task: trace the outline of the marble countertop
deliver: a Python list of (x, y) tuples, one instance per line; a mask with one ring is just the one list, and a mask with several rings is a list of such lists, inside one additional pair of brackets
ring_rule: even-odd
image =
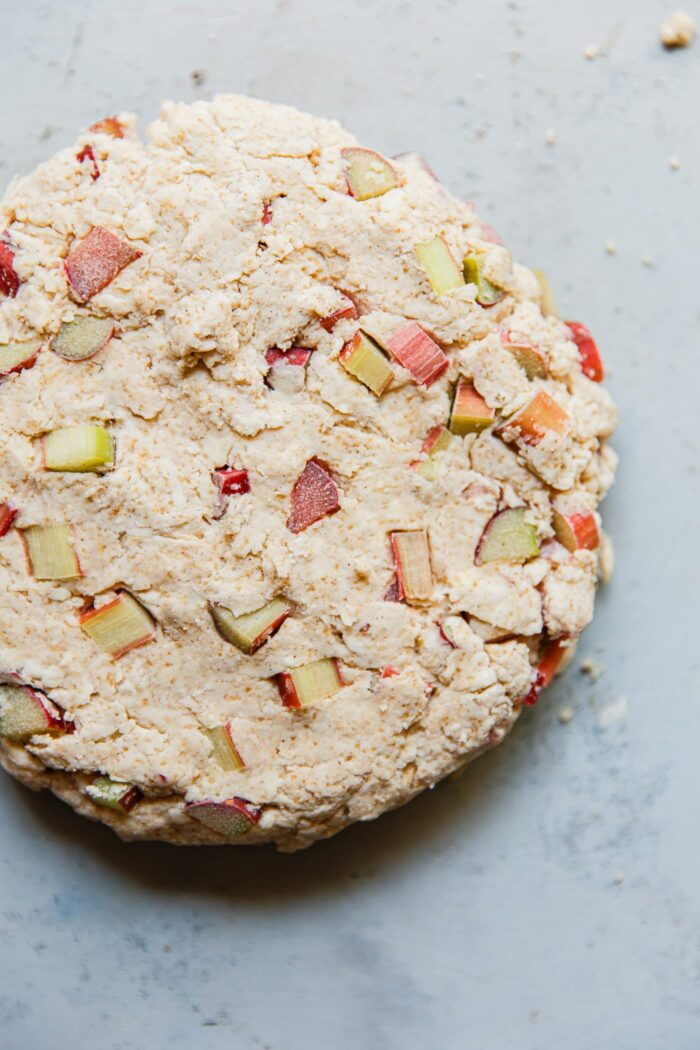
[[(615, 444), (622, 461), (617, 487), (605, 505), (606, 526), (616, 541), (618, 565), (572, 667), (496, 752), (402, 810), (292, 857), (264, 849), (193, 849), (121, 844), (105, 829), (80, 820), (53, 798), (34, 796), (3, 776), (0, 794), (0, 1011), (4, 1047), (27, 1049), (100, 1046), (102, 1050), (308, 1050), (314, 1048), (385, 1050), (695, 1050), (700, 1044), (700, 941), (698, 799), (698, 556), (698, 278), (700, 46), (669, 54), (659, 46), (657, 26), (670, 6), (662, 0), (435, 1), (327, 0), (61, 0), (25, 0), (4, 23), (0, 91), (0, 183), (71, 141), (77, 129), (117, 109), (134, 109), (145, 124), (163, 97), (191, 99), (231, 89), (340, 118), (366, 142), (388, 154), (414, 149), (426, 155), (450, 189), (476, 203), (522, 261), (547, 269), (564, 314), (585, 320), (599, 338), (623, 419)], [(580, 669), (587, 658), (603, 671), (595, 682)], [(588, 61), (582, 51), (593, 43), (604, 53)]]

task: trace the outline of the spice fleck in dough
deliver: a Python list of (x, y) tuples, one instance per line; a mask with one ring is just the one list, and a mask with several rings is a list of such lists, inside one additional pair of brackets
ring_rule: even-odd
[(605, 443), (617, 422), (596, 345), (586, 327), (557, 319), (545, 281), (517, 263), (470, 207), (451, 196), (417, 154), (389, 160), (362, 148), (337, 123), (240, 96), (187, 105), (167, 103), (142, 144), (128, 115), (102, 121), (27, 177), (13, 180), (1, 205), (0, 288), (0, 746), (4, 767), (32, 788), (49, 788), (86, 816), (106, 821), (123, 837), (187, 843), (273, 842), (290, 851), (405, 802), (499, 740), (551, 679), (591, 615), (599, 560), (599, 503), (612, 482), (616, 457)]

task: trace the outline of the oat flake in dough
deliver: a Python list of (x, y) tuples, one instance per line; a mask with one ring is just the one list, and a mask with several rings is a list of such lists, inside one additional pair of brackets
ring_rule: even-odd
[[(8, 374), (0, 390), (0, 605), (0, 672), (4, 674), (2, 764), (31, 788), (48, 787), (84, 815), (107, 822), (124, 838), (153, 838), (179, 843), (266, 842), (292, 850), (403, 803), (503, 738), (527, 701), (532, 701), (591, 617), (598, 566), (598, 504), (613, 480), (615, 456), (605, 443), (617, 419), (586, 333), (549, 315), (538, 278), (513, 260), (469, 205), (455, 200), (414, 154), (393, 160), (340, 152), (358, 144), (339, 124), (252, 99), (224, 96), (190, 105), (167, 103), (141, 143), (128, 116), (99, 126), (7, 189), (0, 218), (0, 360), (10, 344), (42, 341), (34, 364)], [(123, 595), (153, 620), (153, 638), (113, 660), (77, 619)], [(115, 460), (87, 470), (44, 469), (41, 438), (54, 430), (91, 425), (110, 433)], [(211, 610), (229, 610), (230, 621), (279, 597), (290, 612), (256, 651), (247, 654), (216, 631)], [(79, 560), (79, 577), (41, 581), (32, 577), (25, 554), (32, 527), (64, 523), (62, 556)], [(64, 360), (51, 343), (64, 323), (87, 316), (115, 322), (114, 336), (89, 360)], [(378, 396), (351, 368), (352, 342), (361, 326), (385, 389)], [(12, 706), (20, 695), (51, 731), (7, 733)], [(448, 437), (452, 399), (459, 380), (467, 406)], [(304, 706), (293, 708), (295, 669), (320, 660), (318, 675), (296, 675)], [(294, 513), (313, 517), (320, 506), (326, 516), (293, 532)], [(447, 446), (430, 457), (420, 449), (431, 432)], [(394, 533), (413, 533), (409, 564)], [(352, 161), (360, 164), (353, 197), (345, 176)], [(211, 472), (225, 466), (240, 472), (228, 482)]]

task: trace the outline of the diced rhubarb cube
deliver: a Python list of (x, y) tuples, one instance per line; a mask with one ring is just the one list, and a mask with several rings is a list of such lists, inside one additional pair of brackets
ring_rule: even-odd
[(82, 164), (87, 161), (90, 166), (90, 174), (93, 181), (97, 180), (100, 176), (100, 170), (96, 160), (93, 148), (89, 145), (85, 145), (76, 155), (77, 161)]
[(313, 705), (336, 694), (345, 685), (337, 659), (332, 658), (323, 658), (276, 675), (278, 687), (284, 705), (291, 708), (300, 708)]
[(235, 797), (223, 801), (205, 800), (186, 804), (185, 808), (189, 815), (193, 817), (210, 829), (229, 839), (236, 839), (250, 832), (260, 819), (261, 809), (243, 798)]
[(549, 316), (558, 317), (559, 315), (553, 293), (548, 279), (543, 270), (534, 270), (533, 272), (539, 284), (540, 296), (540, 306), (543, 316)]
[(0, 378), (33, 367), (41, 347), (41, 342), (37, 341), (22, 343), (14, 343), (0, 346)]
[(137, 786), (126, 782), (116, 781), (105, 775), (100, 775), (85, 787), (85, 791), (95, 805), (125, 814), (131, 811), (136, 804), (143, 798), (143, 794)]
[(568, 551), (573, 552), (579, 549), (595, 550), (599, 546), (600, 540), (598, 526), (595, 516), (591, 511), (577, 512), (568, 512), (560, 511), (554, 506), (553, 511), (553, 525), (557, 539)]
[(489, 307), (500, 301), (504, 295), (504, 291), (492, 283), (484, 274), (484, 269), (486, 258), (486, 252), (476, 252), (466, 256), (463, 261), (463, 270), (465, 282), (474, 284), (477, 289), (476, 301), (483, 307)]
[(23, 743), (38, 734), (58, 735), (66, 731), (66, 724), (61, 710), (43, 693), (25, 684), (8, 683), (0, 683), (0, 736), (14, 742)]
[(502, 510), (493, 516), (486, 526), (477, 547), (475, 558), (476, 565), (480, 565), (495, 561), (525, 562), (538, 555), (540, 549), (536, 529), (525, 520), (526, 508), (521, 507)]
[(543, 689), (551, 683), (557, 672), (567, 652), (568, 647), (564, 641), (547, 641), (541, 652), (540, 658), (530, 690), (522, 700), (523, 704), (530, 706), (534, 705)]
[(84, 633), (115, 660), (121, 657), (132, 650), (149, 642), (155, 638), (155, 624), (149, 613), (132, 595), (122, 590), (115, 599), (97, 609), (91, 609), (78, 615), (78, 622)]
[(10, 298), (14, 298), (16, 296), (20, 286), (20, 280), (14, 268), (14, 253), (10, 247), (3, 242), (0, 242), (0, 295)]
[(274, 348), (268, 349), (265, 354), (266, 360), (270, 367), (265, 377), (266, 385), (274, 390), (285, 393), (299, 393), (303, 388), (305, 380), (305, 368), (312, 354), (312, 349), (301, 347), (293, 347), (285, 351)]
[(436, 455), (448, 448), (452, 439), (452, 435), (448, 429), (442, 425), (437, 425), (431, 429), (422, 444), (420, 452), (427, 458), (415, 461), (411, 465), (421, 476), (432, 481), (437, 475), (435, 460)]
[(463, 272), (455, 261), (445, 240), (442, 236), (437, 236), (430, 241), (417, 243), (414, 247), (420, 263), (435, 294), (439, 296), (463, 286), (465, 282)]
[(447, 369), (449, 362), (447, 357), (435, 341), (415, 322), (409, 322), (396, 331), (387, 342), (387, 347), (393, 358), (413, 376), (416, 382), (427, 387), (431, 385)]
[(341, 149), (349, 193), (361, 201), (380, 196), (399, 185), (398, 173), (387, 160), (373, 150), (357, 147)]
[(12, 526), (18, 514), (18, 509), (7, 501), (0, 504), (0, 537), (5, 536)]
[(102, 133), (118, 139), (124, 138), (124, 126), (114, 115), (101, 120), (90, 126), (89, 131), (96, 133)]
[(87, 316), (79, 316), (75, 320), (63, 323), (57, 335), (51, 342), (51, 350), (65, 360), (73, 362), (81, 362), (91, 358), (105, 347), (114, 334), (115, 327), (112, 319)]
[(308, 461), (302, 473), (294, 484), (291, 496), (291, 509), (286, 527), (293, 533), (299, 533), (323, 518), (336, 513), (340, 508), (339, 491), (327, 465), (314, 457)]
[(35, 525), (18, 530), (24, 546), (28, 571), (37, 580), (64, 580), (77, 578), (82, 575), (80, 563), (73, 546), (71, 526), (65, 523), (54, 523), (43, 526)]
[(519, 437), (527, 444), (536, 445), (549, 434), (563, 435), (569, 430), (571, 422), (567, 413), (546, 391), (540, 390), (527, 404), (514, 415), (505, 420), (495, 433), (507, 441)]
[(457, 385), (453, 401), (449, 425), (450, 431), (454, 434), (462, 436), (471, 433), (477, 433), (489, 427), (493, 422), (495, 415), (494, 409), (490, 407), (484, 399), (476, 390), (473, 385), (465, 380), (460, 380)]
[(48, 432), (42, 439), (43, 456), (45, 469), (53, 471), (72, 472), (99, 472), (114, 466), (114, 442), (111, 434), (106, 428), (95, 425), (79, 425)]
[(346, 319), (356, 319), (358, 315), (355, 303), (346, 295), (341, 292), (341, 303), (339, 307), (329, 315), (320, 319), (320, 324), (327, 332), (331, 332), (340, 321)]
[(595, 382), (601, 382), (604, 378), (604, 370), (601, 357), (597, 346), (589, 329), (580, 322), (567, 321), (566, 325), (571, 333), (571, 337), (578, 349), (582, 372), (588, 378)]
[(98, 226), (92, 228), (84, 238), (71, 251), (64, 264), (65, 272), (74, 294), (80, 301), (85, 302), (101, 291), (128, 265), (141, 257), (142, 253), (104, 228)]
[(221, 497), (246, 494), (250, 491), (250, 484), (248, 471), (245, 469), (238, 469), (225, 466), (220, 468), (216, 468), (211, 474), (212, 480), (216, 486)]
[(239, 771), (247, 767), (239, 752), (233, 740), (230, 721), (222, 725), (202, 731), (211, 743), (213, 756), (218, 765), (226, 771)]
[(501, 335), (503, 344), (526, 375), (531, 380), (538, 378), (544, 379), (548, 377), (549, 373), (546, 355), (537, 347), (530, 344), (513, 340), (510, 333), (502, 331)]
[(344, 369), (365, 385), (376, 397), (381, 397), (391, 383), (393, 376), (393, 372), (385, 356), (376, 340), (360, 329), (350, 341), (345, 344), (339, 356), (339, 360)]
[(432, 597), (433, 584), (428, 537), (426, 530), (391, 531), (390, 539), (395, 560), (400, 597), (410, 601), (427, 601)]
[(210, 603), (209, 608), (216, 628), (224, 639), (248, 655), (252, 655), (276, 632), (291, 613), (291, 608), (284, 598), (276, 597), (262, 607), (252, 612), (236, 616), (227, 608), (217, 603)]

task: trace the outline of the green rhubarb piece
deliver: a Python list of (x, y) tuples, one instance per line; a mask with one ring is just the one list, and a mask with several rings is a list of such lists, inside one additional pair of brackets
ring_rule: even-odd
[(502, 299), (505, 292), (499, 288), (484, 275), (484, 267), (486, 259), (486, 253), (478, 252), (466, 256), (463, 261), (463, 271), (465, 281), (476, 285), (477, 291), (476, 301), (483, 306), (493, 305)]
[(439, 235), (429, 241), (417, 243), (414, 247), (420, 263), (435, 294), (439, 296), (463, 286), (465, 282), (463, 274), (453, 257), (444, 238)]
[(78, 425), (55, 430), (46, 434), (43, 439), (44, 458), (46, 469), (54, 471), (79, 472), (101, 471), (114, 465), (114, 445), (111, 433), (105, 427), (94, 425)]

